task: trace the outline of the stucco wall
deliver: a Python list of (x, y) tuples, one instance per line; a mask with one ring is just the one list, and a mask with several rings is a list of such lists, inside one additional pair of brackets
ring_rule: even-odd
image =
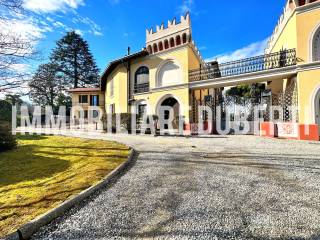
[(313, 113), (314, 111), (313, 100), (314, 102), (313, 96), (315, 96), (315, 93), (320, 86), (320, 70), (314, 70), (310, 71), (300, 72), (298, 75), (298, 89), (299, 113), (299, 121), (302, 123), (311, 124), (315, 123), (315, 118)]
[[(126, 68), (122, 65), (120, 64), (110, 75), (107, 79), (107, 86), (105, 96), (105, 108), (107, 113), (109, 113), (110, 108), (108, 107), (112, 104), (115, 104), (115, 113), (122, 113), (127, 112), (128, 105), (127, 102), (127, 72)], [(114, 90), (113, 91), (113, 96), (111, 96), (111, 80), (113, 79)]]
[(287, 23), (281, 34), (279, 35), (278, 39), (273, 47), (271, 52), (277, 52), (281, 50), (282, 49), (290, 49), (297, 48), (297, 21), (296, 14), (297, 13), (293, 14)]
[(317, 9), (306, 12), (297, 14), (297, 23), (298, 41), (297, 56), (303, 61), (300, 63), (306, 63), (310, 62), (311, 58), (310, 53), (311, 53), (310, 48), (312, 47), (311, 44), (311, 37), (317, 28), (320, 27), (320, 9)]

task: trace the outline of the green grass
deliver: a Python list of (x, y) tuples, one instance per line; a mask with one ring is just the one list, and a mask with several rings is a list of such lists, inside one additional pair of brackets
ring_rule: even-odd
[(77, 194), (96, 183), (126, 160), (129, 154), (129, 150), (126, 146), (113, 142), (98, 140), (86, 140), (77, 138), (73, 138), (53, 136), (29, 136), (18, 136), (18, 140), (19, 144), (17, 149), (11, 151), (0, 153), (0, 238), (9, 233), (15, 230), (20, 226), (40, 215), (55, 207), (67, 199)]

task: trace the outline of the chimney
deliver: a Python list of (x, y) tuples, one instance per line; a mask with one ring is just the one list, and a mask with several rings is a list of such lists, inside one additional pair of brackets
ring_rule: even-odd
[(130, 47), (130, 45), (127, 50), (127, 54), (129, 57), (130, 53), (130, 49), (131, 51)]

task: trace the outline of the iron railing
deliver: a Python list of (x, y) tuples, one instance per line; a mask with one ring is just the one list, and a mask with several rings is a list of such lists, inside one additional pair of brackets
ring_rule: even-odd
[(134, 88), (134, 92), (135, 94), (138, 93), (142, 93), (149, 92), (149, 83), (144, 83), (142, 84), (135, 84)]
[(295, 49), (291, 49), (287, 50), (283, 50), (279, 52), (263, 55), (225, 63), (219, 64), (216, 62), (208, 62), (205, 67), (189, 71), (189, 82), (212, 79), (216, 78), (232, 76), (268, 70), (286, 67), (293, 66), (297, 64), (296, 51)]

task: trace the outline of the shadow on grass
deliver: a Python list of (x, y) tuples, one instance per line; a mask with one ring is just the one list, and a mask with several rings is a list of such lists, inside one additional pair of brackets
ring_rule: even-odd
[(45, 157), (36, 155), (37, 151), (36, 152), (37, 146), (33, 145), (29, 145), (25, 146), (20, 146), (17, 150), (4, 153), (1, 155), (0, 164), (0, 188), (8, 185), (15, 184), (21, 182), (34, 180), (38, 179), (47, 178), (53, 175), (66, 170), (69, 168), (70, 164), (68, 161), (63, 160), (49, 157)]

